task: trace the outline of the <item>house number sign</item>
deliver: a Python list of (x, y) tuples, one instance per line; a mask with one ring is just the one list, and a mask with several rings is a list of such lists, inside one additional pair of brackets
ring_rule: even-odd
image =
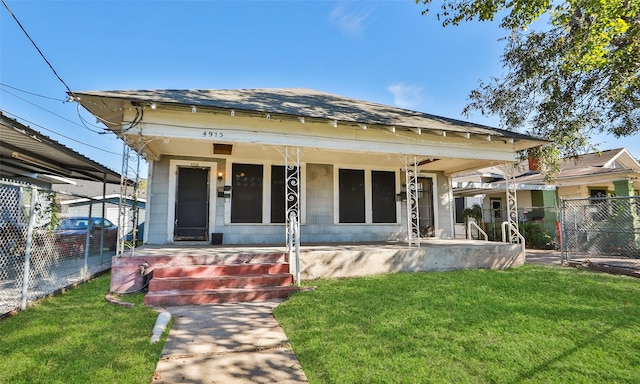
[(223, 138), (224, 136), (224, 132), (222, 131), (209, 130), (205, 130), (203, 131), (202, 132), (202, 137), (211, 138)]

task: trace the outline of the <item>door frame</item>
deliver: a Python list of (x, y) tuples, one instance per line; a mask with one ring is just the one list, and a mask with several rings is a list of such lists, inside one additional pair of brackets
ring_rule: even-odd
[(208, 225), (208, 232), (212, 232), (216, 225), (215, 219), (217, 188), (217, 162), (192, 160), (170, 160), (169, 171), (168, 201), (167, 210), (167, 243), (174, 243), (175, 217), (175, 212), (177, 180), (177, 175), (178, 167), (210, 168), (209, 175), (209, 191), (208, 204), (209, 208)]

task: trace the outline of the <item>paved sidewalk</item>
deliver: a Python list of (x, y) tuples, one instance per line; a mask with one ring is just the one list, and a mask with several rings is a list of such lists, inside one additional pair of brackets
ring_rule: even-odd
[(614, 274), (625, 275), (640, 278), (640, 259), (607, 257), (585, 257), (572, 259), (563, 263), (560, 251), (550, 250), (544, 250), (526, 249), (526, 263), (549, 265), (561, 266), (577, 268), (587, 268), (592, 270)]
[(561, 257), (561, 251), (549, 250), (526, 249), (526, 254), (525, 263), (562, 266)]
[(263, 302), (208, 305), (195, 305), (155, 308), (159, 311), (167, 311), (173, 315), (173, 324), (156, 369), (154, 384), (165, 383), (274, 383), (296, 384), (308, 382), (292, 349), (285, 334), (271, 312), (283, 300), (272, 300)]

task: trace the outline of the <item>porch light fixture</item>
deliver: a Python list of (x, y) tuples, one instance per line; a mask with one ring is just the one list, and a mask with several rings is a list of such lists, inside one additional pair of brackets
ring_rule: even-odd
[(196, 113), (197, 111), (197, 110), (196, 106), (192, 106), (191, 111), (192, 113)]
[(305, 118), (303, 117), (299, 117), (299, 121), (303, 124), (305, 123)]
[(267, 120), (270, 120), (271, 119), (271, 115), (270, 114), (266, 114), (266, 116), (265, 116)]
[(333, 126), (331, 127), (337, 128), (338, 125), (338, 121), (336, 120), (332, 120), (330, 124)]
[(154, 110), (157, 108), (157, 104), (154, 102), (153, 101), (150, 105), (150, 107), (153, 111)]
[(392, 133), (395, 133), (396, 131), (396, 127), (394, 126), (392, 126), (389, 128)]
[(367, 125), (365, 124), (361, 124), (360, 126), (363, 130), (367, 130)]
[(232, 109), (230, 113), (230, 114), (232, 117), (235, 116), (235, 110)]
[(217, 179), (218, 181), (222, 181), (224, 175), (223, 172), (222, 173), (221, 171), (217, 173)]

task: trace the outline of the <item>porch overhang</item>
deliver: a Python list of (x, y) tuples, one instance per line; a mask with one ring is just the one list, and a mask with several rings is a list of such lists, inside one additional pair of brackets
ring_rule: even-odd
[(151, 160), (156, 160), (163, 156), (211, 157), (213, 145), (217, 143), (233, 145), (233, 158), (251, 158), (258, 150), (268, 147), (295, 147), (306, 150), (304, 161), (311, 161), (316, 152), (318, 160), (335, 159), (347, 163), (365, 154), (368, 163), (389, 165), (389, 156), (417, 156), (423, 171), (440, 171), (447, 175), (500, 163), (515, 161), (515, 152), (542, 145), (545, 141), (526, 135), (462, 121), (304, 89), (260, 89), (255, 90), (219, 90), (79, 92), (73, 94), (76, 100), (142, 155)]

